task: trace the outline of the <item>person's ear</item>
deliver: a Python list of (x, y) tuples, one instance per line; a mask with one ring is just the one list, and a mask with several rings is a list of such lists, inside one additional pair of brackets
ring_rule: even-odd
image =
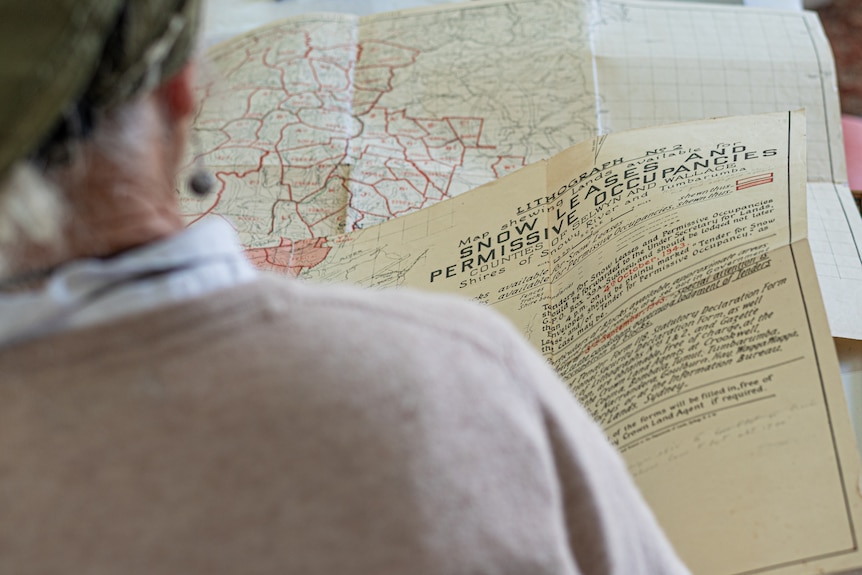
[(164, 82), (155, 90), (155, 94), (164, 104), (172, 120), (179, 121), (187, 119), (195, 110), (196, 103), (194, 89), (194, 66), (190, 62), (181, 71)]

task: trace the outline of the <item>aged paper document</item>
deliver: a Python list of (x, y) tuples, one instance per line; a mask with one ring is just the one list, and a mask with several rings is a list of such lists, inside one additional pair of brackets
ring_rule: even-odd
[(714, 6), (679, 3), (599, 1), (593, 40), (596, 77), (600, 102), (600, 132), (634, 128), (702, 117), (747, 114), (804, 107), (808, 118), (808, 213), (809, 239), (833, 335), (862, 339), (862, 256), (860, 250), (862, 225), (847, 182), (835, 72), (828, 41), (814, 12), (792, 12), (751, 9), (718, 9)]
[(337, 237), (302, 241), (270, 254), (312, 281), (345, 281), (368, 286), (408, 286), (467, 295), (507, 315), (549, 360), (623, 454), (634, 477), (684, 559), (699, 574), (765, 573), (810, 574), (862, 565), (857, 536), (860, 518), (859, 468), (833, 346), (817, 286), (805, 224), (805, 117), (796, 111), (689, 123), (611, 134), (577, 146), (468, 193), (390, 222)]
[[(216, 216), (229, 220), (250, 249), (265, 250), (372, 225), (430, 206), (556, 153), (587, 138), (624, 129), (719, 116), (806, 109), (808, 129), (809, 237), (834, 336), (862, 338), (862, 224), (846, 184), (835, 73), (826, 38), (814, 14), (713, 5), (627, 0), (482, 0), (458, 4), (360, 17), (330, 14), (310, 15), (281, 21), (245, 34), (212, 49), (208, 56), (213, 72), (201, 93), (203, 104), (196, 122), (199, 158), (216, 173), (219, 192), (203, 200), (186, 193), (181, 197), (188, 222)], [(265, 266), (284, 269), (281, 262), (264, 258)]]

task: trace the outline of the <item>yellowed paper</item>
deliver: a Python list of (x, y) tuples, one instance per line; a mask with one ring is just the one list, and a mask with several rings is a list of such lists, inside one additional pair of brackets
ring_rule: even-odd
[[(814, 573), (862, 564), (857, 545), (860, 505), (858, 464), (835, 357), (806, 239), (805, 116), (797, 112), (715, 120), (613, 134), (578, 146), (469, 193), (390, 222), (295, 250), (296, 259), (286, 260), (311, 281), (345, 281), (370, 286), (410, 286), (471, 296), (508, 316), (555, 367), (625, 457), (636, 480), (679, 551), (695, 573)], [(310, 267), (302, 263), (316, 250), (318, 263)]]
[[(674, 2), (538, 0), (482, 0), (427, 9), (393, 12), (364, 17), (319, 14), (285, 20), (251, 32), (212, 49), (208, 55), (219, 79), (202, 88), (203, 105), (196, 123), (200, 159), (216, 173), (218, 192), (203, 200), (186, 193), (182, 199), (188, 222), (219, 216), (232, 222), (249, 249), (269, 250), (378, 223), (421, 209), (503, 176), (593, 136), (623, 129), (719, 116), (806, 109), (808, 121), (811, 238), (817, 272), (825, 292), (833, 335), (862, 338), (862, 302), (846, 294), (862, 293), (861, 222), (846, 185), (834, 68), (825, 36), (814, 14)], [(275, 268), (282, 265), (258, 253), (255, 257)]]

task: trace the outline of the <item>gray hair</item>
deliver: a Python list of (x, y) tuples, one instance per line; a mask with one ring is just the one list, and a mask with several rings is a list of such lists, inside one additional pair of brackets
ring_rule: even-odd
[(59, 248), (65, 207), (63, 195), (57, 185), (46, 177), (29, 161), (23, 160), (13, 166), (4, 181), (0, 183), (0, 275), (8, 273), (9, 269), (18, 265), (20, 247), (26, 244)]
[[(76, 223), (71, 221), (67, 191), (78, 185), (88, 169), (87, 160), (82, 150), (86, 147), (89, 155), (100, 155), (126, 174), (133, 174), (140, 169), (138, 159), (152, 151), (147, 148), (154, 130), (162, 129), (163, 123), (155, 116), (157, 112), (154, 106), (145, 105), (143, 98), (136, 98), (115, 108), (100, 118), (92, 133), (83, 139), (73, 140), (67, 144), (69, 152), (62, 165), (48, 165), (41, 169), (32, 159), (23, 159), (14, 164), (0, 183), (0, 276), (24, 263), (19, 259), (26, 256), (20, 252), (23, 246), (36, 246), (59, 256), (63, 255), (64, 246), (62, 238), (65, 227)], [(115, 193), (123, 193), (123, 189), (117, 189)], [(141, 175), (146, 178), (152, 174)]]

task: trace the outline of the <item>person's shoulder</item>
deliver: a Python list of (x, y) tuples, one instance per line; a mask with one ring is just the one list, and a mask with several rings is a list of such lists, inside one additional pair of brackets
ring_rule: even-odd
[(319, 284), (265, 275), (260, 281), (261, 288), (271, 296), (281, 301), (286, 310), (296, 314), (298, 306), (304, 312), (313, 312), (319, 317), (336, 316), (344, 320), (356, 317), (373, 317), (376, 324), (418, 324), (431, 329), (443, 329), (447, 331), (460, 332), (467, 336), (486, 330), (491, 334), (511, 335), (514, 329), (508, 320), (487, 306), (458, 295), (435, 293), (404, 287), (374, 289), (339, 283)]
[(501, 350), (526, 344), (509, 320), (487, 306), (457, 295), (434, 293), (407, 288), (368, 289), (344, 284), (313, 284), (308, 282), (275, 277), (266, 277), (261, 280), (261, 288), (277, 305), (283, 315), (294, 320), (305, 317), (319, 325), (336, 325), (363, 333), (373, 331), (380, 335), (386, 333), (394, 337), (405, 336), (417, 330), (429, 337), (436, 335), (450, 342), (456, 341), (467, 342), (497, 355)]

